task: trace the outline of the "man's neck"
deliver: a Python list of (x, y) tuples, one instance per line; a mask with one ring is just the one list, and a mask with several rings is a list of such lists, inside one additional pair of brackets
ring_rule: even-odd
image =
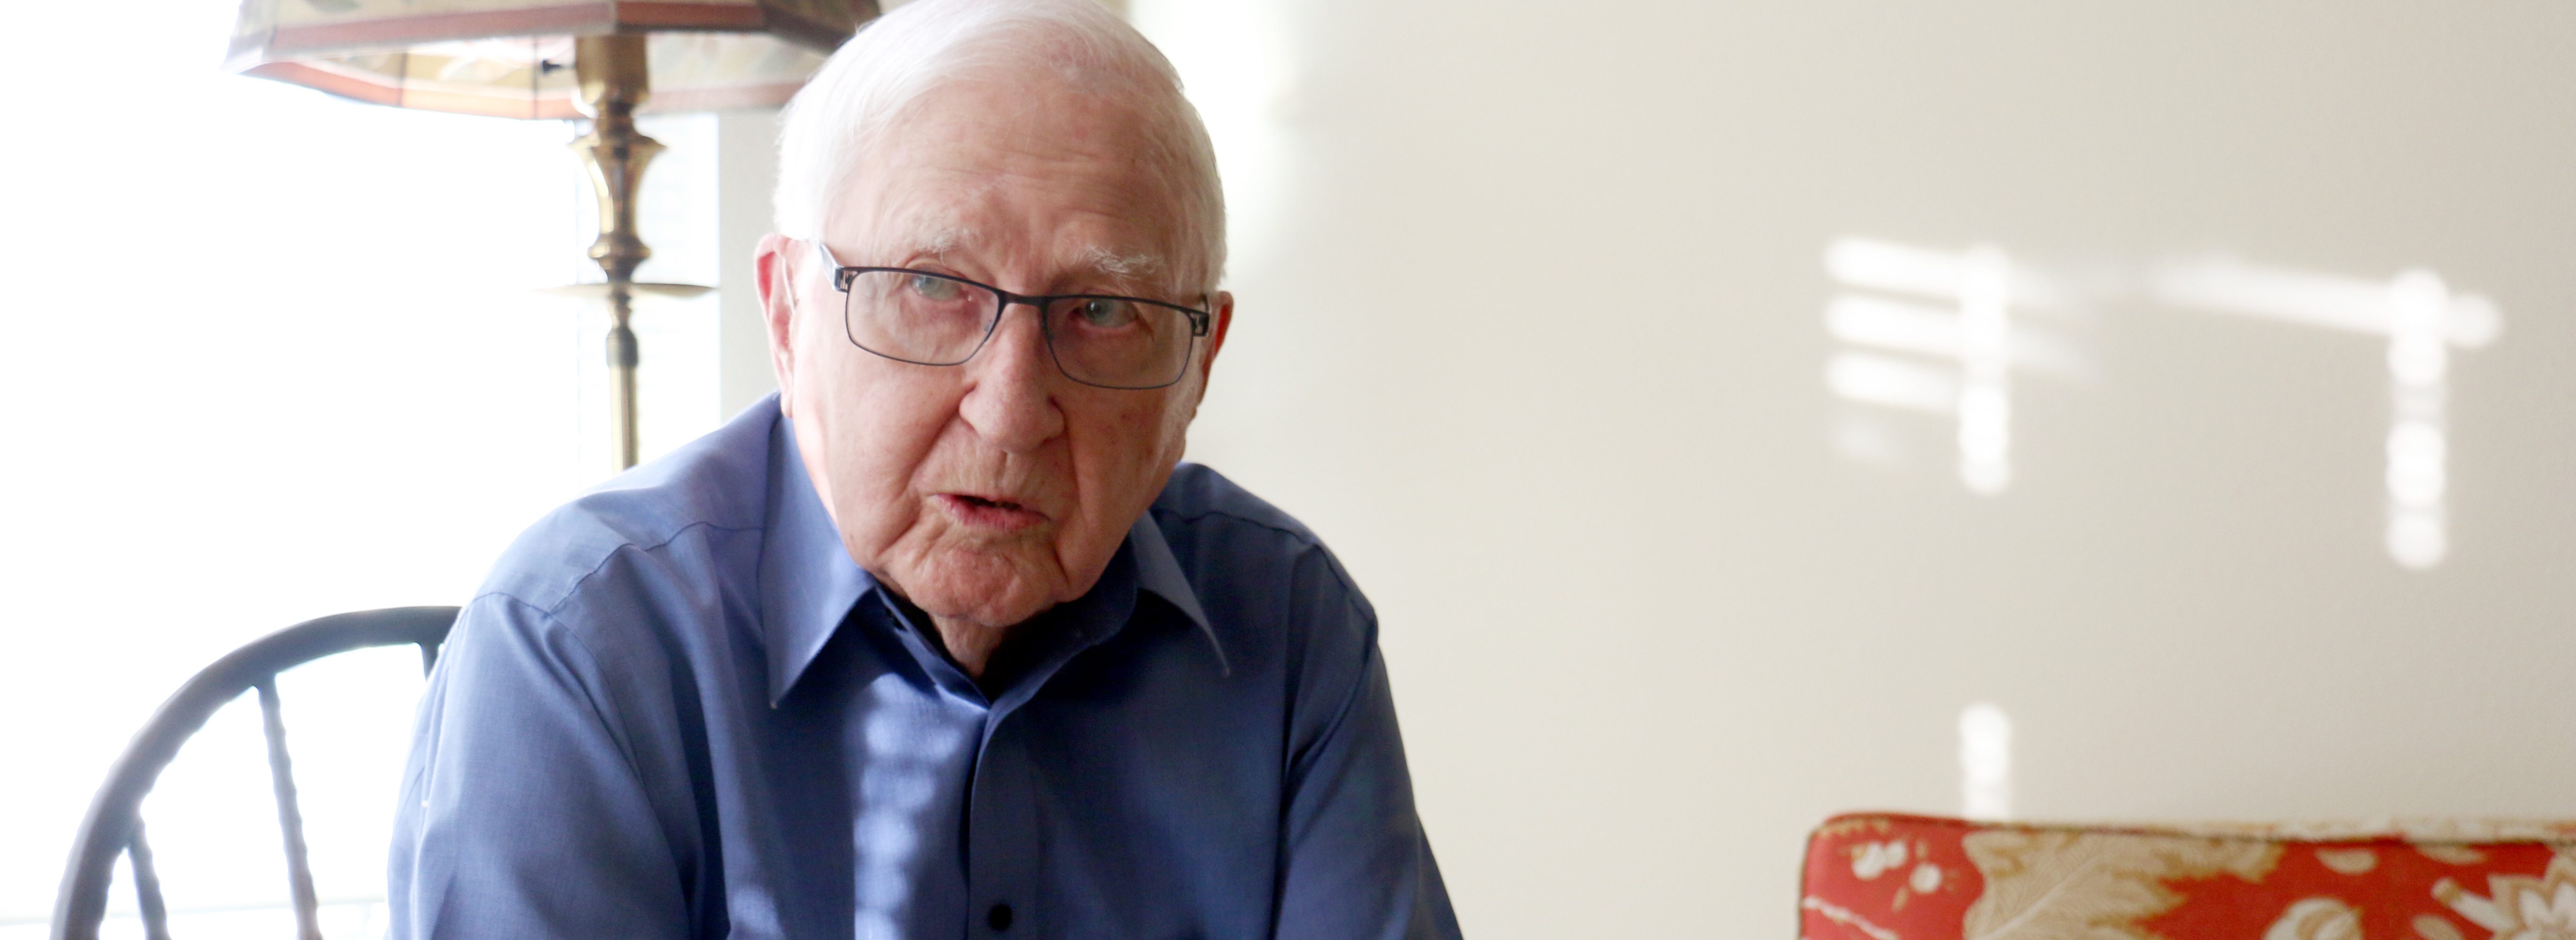
[(1012, 630), (1008, 627), (992, 627), (972, 622), (929, 614), (901, 594), (889, 591), (887, 595), (906, 619), (915, 625), (929, 625), (942, 653), (972, 680), (992, 691), (986, 680), (997, 654)]
[(951, 660), (971, 678), (981, 683), (995, 655), (1008, 635), (1009, 628), (987, 626), (967, 621), (930, 615), (925, 618), (934, 625), (938, 637)]

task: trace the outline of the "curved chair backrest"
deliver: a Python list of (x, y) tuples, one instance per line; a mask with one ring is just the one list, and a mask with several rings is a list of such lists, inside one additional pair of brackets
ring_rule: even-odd
[(140, 803), (181, 747), (216, 711), (254, 689), (262, 706), (270, 766), (288, 865), (291, 892), (302, 940), (319, 940), (317, 901), (307, 860), (275, 680), (286, 669), (332, 655), (372, 647), (407, 644), (419, 646), (425, 673), (432, 665), (459, 609), (452, 607), (406, 607), (340, 614), (297, 624), (244, 646), (197, 673), (166, 701), (117, 760), (106, 783), (97, 792), (76, 837), (53, 916), (52, 935), (57, 940), (96, 940), (103, 920), (116, 857), (128, 853), (147, 938), (167, 940), (166, 912), (139, 814)]

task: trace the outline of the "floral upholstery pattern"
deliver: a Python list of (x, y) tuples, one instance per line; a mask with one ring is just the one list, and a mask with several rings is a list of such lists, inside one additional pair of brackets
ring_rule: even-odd
[(1800, 905), (1802, 940), (2196, 940), (2576, 940), (2576, 823), (2405, 821), (2350, 825), (2226, 825), (2123, 828), (1990, 823), (1892, 814), (1854, 814), (1830, 819), (1809, 838)]

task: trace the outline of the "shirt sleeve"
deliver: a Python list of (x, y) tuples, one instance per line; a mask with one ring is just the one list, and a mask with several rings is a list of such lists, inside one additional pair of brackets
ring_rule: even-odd
[(444, 648), (421, 707), (397, 817), (389, 869), (390, 936), (399, 940), (544, 937), (677, 938), (691, 933), (684, 871), (667, 820), (661, 818), (637, 768), (636, 754), (654, 749), (623, 727), (616, 688), (581, 638), (542, 611), (503, 595), (485, 595), (464, 609)]
[(1386, 669), (1377, 647), (1375, 615), (1330, 557), (1320, 552), (1301, 575), (1295, 596), (1303, 614), (1321, 622), (1299, 668), (1299, 715), (1294, 722), (1283, 830), (1283, 869), (1275, 936), (1281, 940), (1455, 940), (1460, 931), (1435, 860), (1416, 812)]

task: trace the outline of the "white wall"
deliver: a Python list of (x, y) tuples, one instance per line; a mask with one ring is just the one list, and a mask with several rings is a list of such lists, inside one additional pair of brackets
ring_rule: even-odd
[[(2576, 347), (2575, 11), (2562, 5), (1881, 3), (1472, 3), (1461, 0), (1270, 1), (1280, 76), (1232, 101), (1269, 139), (1261, 214), (1238, 219), (1240, 317), (1193, 453), (1306, 519), (1332, 542), (1379, 605), (1423, 809), (1466, 927), (1478, 937), (1791, 936), (1801, 834), (1827, 813), (1853, 808), (1959, 809), (1956, 716), (1971, 701), (1999, 703), (2016, 721), (2015, 812), (2044, 818), (2305, 817), (2393, 813), (2576, 814)], [(2012, 485), (1991, 498), (1965, 491), (1943, 421), (1840, 402), (1826, 390), (1826, 243), (1852, 234), (1953, 249), (1983, 242), (2104, 291), (2081, 317), (2041, 319), (2091, 359), (2089, 381), (2016, 380)], [(2390, 375), (2378, 340), (2158, 304), (2140, 281), (2152, 262), (2220, 250), (2278, 266), (2380, 279), (2420, 265), (2503, 310), (2501, 338), (2451, 358), (2450, 556), (2428, 572), (2399, 568), (2381, 544)], [(1845, 419), (1883, 424), (1907, 452), (1894, 464), (1854, 461), (1835, 446)], [(1200, 89), (1263, 84), (1196, 49), (1180, 56)], [(1182, 21), (1226, 5), (1136, 2), (1137, 15)]]
[[(2558, 5), (1878, 3), (1470, 3), (1463, 0), (1135, 0), (1130, 11), (1179, 61), (1217, 132), (1235, 212), (1237, 323), (1192, 452), (1310, 522), (1335, 546), (1379, 606), (1424, 813), (1466, 927), (1477, 937), (1791, 936), (1801, 835), (1838, 809), (1959, 810), (1956, 717), (1972, 701), (1999, 704), (2015, 722), (2012, 811), (2027, 818), (2348, 817), (2388, 813), (2576, 815), (2576, 497), (2576, 108), (2576, 12)], [(2010, 485), (1978, 496), (1957, 475), (1953, 423), (1839, 399), (1830, 390), (1826, 245), (1848, 236), (1957, 251), (1981, 243), (2083, 295), (2067, 313), (2013, 312), (2081, 360), (2076, 378), (2014, 377)], [(2449, 360), (2448, 555), (2426, 571), (2400, 567), (2383, 544), (2391, 384), (2385, 340), (2187, 308), (2157, 296), (2157, 265), (2216, 252), (2284, 269), (2380, 280), (2420, 266), (2502, 311), (2502, 335)]]
[(759, 239), (772, 230), (771, 208), (776, 176), (777, 111), (760, 110), (718, 114), (717, 160), (721, 195), (717, 216), (722, 259), (718, 364), (720, 412), (729, 417), (777, 388), (768, 352), (767, 334), (756, 291), (754, 256)]

